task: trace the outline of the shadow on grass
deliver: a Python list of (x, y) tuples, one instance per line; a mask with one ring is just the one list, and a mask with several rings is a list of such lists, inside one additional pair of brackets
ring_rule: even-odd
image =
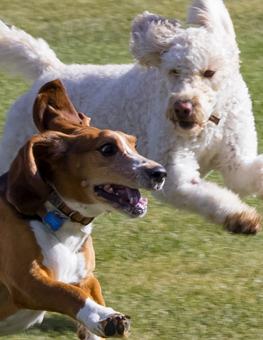
[(71, 319), (61, 315), (57, 314), (48, 314), (40, 325), (35, 325), (33, 328), (39, 332), (47, 332), (66, 333), (71, 332), (75, 334), (76, 334), (76, 326), (72, 320)]

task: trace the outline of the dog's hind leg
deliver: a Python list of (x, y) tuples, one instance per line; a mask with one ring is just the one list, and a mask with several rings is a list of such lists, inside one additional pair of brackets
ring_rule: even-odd
[(80, 324), (78, 324), (77, 327), (77, 335), (80, 340), (101, 340), (104, 338), (101, 338), (96, 335), (92, 333), (84, 326)]
[(263, 198), (263, 154), (252, 157), (241, 157), (230, 167), (222, 168), (221, 172), (226, 186), (243, 197), (249, 195), (256, 194)]

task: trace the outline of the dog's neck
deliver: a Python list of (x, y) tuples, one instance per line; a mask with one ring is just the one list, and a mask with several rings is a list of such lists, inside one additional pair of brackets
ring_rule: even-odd
[[(104, 213), (110, 213), (105, 208), (104, 204), (84, 204), (79, 202), (75, 202), (70, 200), (63, 199), (56, 193), (55, 199), (51, 199), (46, 202), (45, 207), (45, 213), (57, 212), (63, 217), (64, 217), (62, 226), (57, 229), (56, 231), (52, 231), (52, 227), (45, 223), (45, 227), (49, 229), (49, 232), (53, 232), (59, 241), (73, 251), (78, 251), (92, 230), (92, 220), (97, 216)], [(87, 225), (75, 221), (64, 215), (62, 208), (62, 212), (59, 208), (60, 204), (56, 202), (56, 194), (58, 197), (58, 201), (62, 201), (67, 207), (66, 211), (78, 212), (78, 214), (83, 216), (84, 218), (82, 222), (86, 220), (87, 221)]]
[[(92, 223), (90, 223), (85, 226), (80, 223), (74, 222), (64, 216), (65, 218), (61, 227), (59, 227), (57, 231), (52, 231), (51, 227), (47, 223), (43, 223), (48, 232), (54, 233), (59, 242), (61, 243), (71, 250), (77, 252), (81, 247), (84, 242), (91, 233), (92, 229)], [(61, 214), (61, 213), (51, 202), (47, 201), (45, 207), (47, 213), (53, 212), (57, 212)]]
[[(64, 215), (70, 219), (73, 222), (79, 223), (85, 226), (92, 222), (94, 218), (95, 217), (88, 217), (82, 214), (77, 210), (79, 209), (72, 209), (57, 192), (55, 189), (50, 195), (48, 201), (57, 209)], [(78, 203), (78, 208), (82, 207), (82, 205)]]
[(54, 190), (45, 205), (45, 212), (44, 216), (41, 216), (46, 228), (50, 228), (49, 232), (53, 232), (59, 241), (61, 243), (69, 248), (73, 251), (78, 251), (81, 246), (86, 239), (92, 231), (92, 222), (95, 217), (87, 217), (94, 212), (89, 210), (89, 205), (84, 205), (80, 203), (74, 203), (66, 201)]

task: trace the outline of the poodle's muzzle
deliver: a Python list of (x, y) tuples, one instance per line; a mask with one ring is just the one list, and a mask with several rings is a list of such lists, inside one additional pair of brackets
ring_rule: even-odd
[(202, 131), (209, 120), (218, 125), (220, 119), (213, 115), (209, 115), (207, 119), (199, 102), (195, 99), (190, 100), (188, 99), (179, 99), (173, 96), (169, 100), (168, 108), (166, 112), (167, 118), (174, 124), (174, 128), (179, 135), (187, 135), (191, 136), (199, 134)]

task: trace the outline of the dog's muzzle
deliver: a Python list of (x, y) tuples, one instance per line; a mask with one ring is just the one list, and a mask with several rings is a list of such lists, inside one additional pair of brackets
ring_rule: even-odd
[(191, 101), (176, 101), (173, 105), (173, 110), (179, 125), (182, 129), (188, 130), (194, 128), (192, 127), (198, 123), (195, 120), (194, 109), (193, 105)]
[(201, 131), (209, 120), (210, 121), (217, 125), (219, 124), (220, 119), (213, 115), (210, 116), (207, 122), (199, 121), (197, 115), (196, 117), (195, 108), (192, 102), (190, 101), (186, 101), (178, 100), (172, 104), (171, 110), (172, 114), (170, 114), (170, 119), (173, 123), (177, 123), (180, 127), (181, 129), (186, 130), (190, 130), (200, 125)]

